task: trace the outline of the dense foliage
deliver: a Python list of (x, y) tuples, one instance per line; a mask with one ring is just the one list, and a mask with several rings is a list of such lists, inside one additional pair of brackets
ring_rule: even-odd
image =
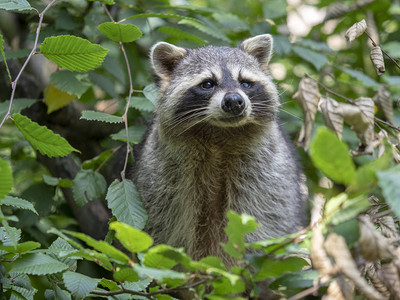
[[(150, 0), (0, 1), (0, 221), (0, 298), (5, 299), (81, 299), (87, 297), (101, 297), (113, 299), (171, 299), (190, 292), (192, 298), (227, 299), (257, 297), (268, 281), (269, 289), (282, 296), (297, 299), (310, 295), (349, 300), (358, 294), (374, 300), (400, 296), (400, 250), (399, 246), (400, 188), (400, 102), (400, 70), (396, 58), (400, 58), (400, 5), (389, 0), (325, 1), (233, 0), (210, 0), (184, 1)], [(303, 136), (297, 140), (299, 154), (305, 170), (310, 194), (310, 226), (297, 234), (248, 244), (243, 237), (257, 227), (256, 220), (249, 216), (228, 212), (227, 243), (222, 247), (236, 260), (236, 265), (229, 269), (216, 256), (194, 261), (184, 251), (165, 245), (153, 245), (152, 238), (142, 231), (147, 217), (136, 188), (129, 179), (132, 148), (139, 142), (157, 101), (157, 88), (152, 82), (148, 53), (152, 44), (161, 40), (185, 47), (197, 47), (209, 44), (235, 46), (246, 37), (269, 32), (274, 36), (274, 55), (270, 70), (281, 91), (281, 122), (294, 141), (302, 131)], [(346, 43), (345, 32), (361, 19), (366, 19), (365, 28), (359, 24), (350, 30), (351, 42)], [(305, 24), (304, 31), (295, 31), (297, 24)], [(374, 50), (370, 58), (371, 42)]]

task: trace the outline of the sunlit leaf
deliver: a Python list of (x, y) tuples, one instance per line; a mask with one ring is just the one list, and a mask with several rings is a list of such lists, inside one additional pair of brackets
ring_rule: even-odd
[(51, 85), (47, 86), (45, 90), (44, 91), (45, 98), (45, 102), (48, 108), (47, 111), (48, 114), (61, 108), (68, 105), (71, 102), (76, 98), (76, 96), (60, 90), (58, 88), (51, 84)]
[(76, 71), (81, 72), (91, 70), (101, 65), (108, 51), (108, 50), (99, 45), (92, 43), (85, 39), (69, 35), (62, 35), (58, 36), (54, 36), (46, 38), (40, 48), (41, 53), (47, 58), (56, 63), (60, 67), (66, 68), (71, 71)]
[(116, 236), (123, 246), (131, 252), (134, 253), (138, 252), (142, 252), (146, 250), (153, 244), (153, 240), (148, 234), (126, 224), (117, 221), (110, 223), (110, 229), (116, 231)]
[(138, 39), (142, 36), (142, 33), (138, 27), (132, 24), (122, 24), (114, 22), (106, 22), (98, 25), (98, 30), (104, 34), (105, 36), (113, 41), (118, 42), (127, 43), (132, 42)]
[(314, 165), (318, 168), (327, 176), (336, 182), (346, 184), (350, 184), (355, 175), (355, 168), (354, 163), (349, 154), (349, 150), (346, 144), (338, 139), (335, 133), (325, 128), (319, 128), (310, 146), (310, 155)]
[(72, 147), (64, 138), (59, 135), (54, 133), (50, 130), (44, 126), (41, 126), (35, 122), (32, 121), (27, 117), (17, 113), (12, 115), (15, 123), (18, 128), (24, 136), (30, 143), (34, 149), (38, 150), (42, 155), (46, 155), (50, 157), (54, 157), (65, 156), (73, 151), (80, 152)]

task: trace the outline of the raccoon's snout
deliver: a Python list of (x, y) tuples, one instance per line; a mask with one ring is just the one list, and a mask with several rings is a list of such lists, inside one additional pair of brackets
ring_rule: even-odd
[(245, 108), (245, 101), (240, 94), (236, 93), (227, 93), (222, 100), (221, 105), (222, 109), (226, 112), (234, 115), (238, 115), (242, 114)]

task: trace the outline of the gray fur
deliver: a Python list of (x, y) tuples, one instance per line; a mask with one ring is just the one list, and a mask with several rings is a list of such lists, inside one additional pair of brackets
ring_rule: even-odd
[[(165, 43), (159, 43), (154, 46), (151, 53), (152, 64), (159, 79), (160, 95), (153, 123), (144, 140), (135, 150), (134, 181), (141, 194), (149, 216), (145, 230), (150, 233), (157, 243), (164, 243), (177, 247), (184, 247), (189, 255), (196, 259), (209, 255), (220, 256), (229, 264), (229, 259), (220, 246), (220, 242), (226, 242), (225, 227), (227, 223), (226, 214), (229, 209), (254, 216), (260, 224), (257, 230), (247, 236), (249, 242), (283, 235), (300, 229), (306, 222), (305, 192), (300, 189), (302, 175), (297, 163), (293, 148), (278, 124), (277, 115), (279, 107), (278, 92), (266, 70), (272, 50), (272, 39), (270, 35), (261, 35), (244, 41), (238, 48), (216, 47), (211, 46), (198, 49), (184, 49)], [(221, 109), (221, 101), (227, 92), (234, 92), (242, 95), (247, 108), (239, 120), (225, 121), (232, 117)], [(210, 78), (217, 82), (212, 97), (195, 99), (189, 90), (204, 92), (198, 85)], [(239, 84), (240, 77), (252, 83), (257, 92), (251, 92)], [(186, 107), (181, 103), (191, 103)], [(180, 114), (178, 108), (183, 110)]]

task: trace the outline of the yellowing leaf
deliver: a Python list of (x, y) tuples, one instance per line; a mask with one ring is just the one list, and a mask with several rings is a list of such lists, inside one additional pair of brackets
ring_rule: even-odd
[(57, 88), (52, 84), (48, 86), (47, 87), (44, 92), (45, 94), (45, 102), (48, 108), (47, 112), (48, 114), (61, 108), (67, 105), (71, 102), (76, 98), (76, 95), (71, 95), (66, 92), (62, 91)]

